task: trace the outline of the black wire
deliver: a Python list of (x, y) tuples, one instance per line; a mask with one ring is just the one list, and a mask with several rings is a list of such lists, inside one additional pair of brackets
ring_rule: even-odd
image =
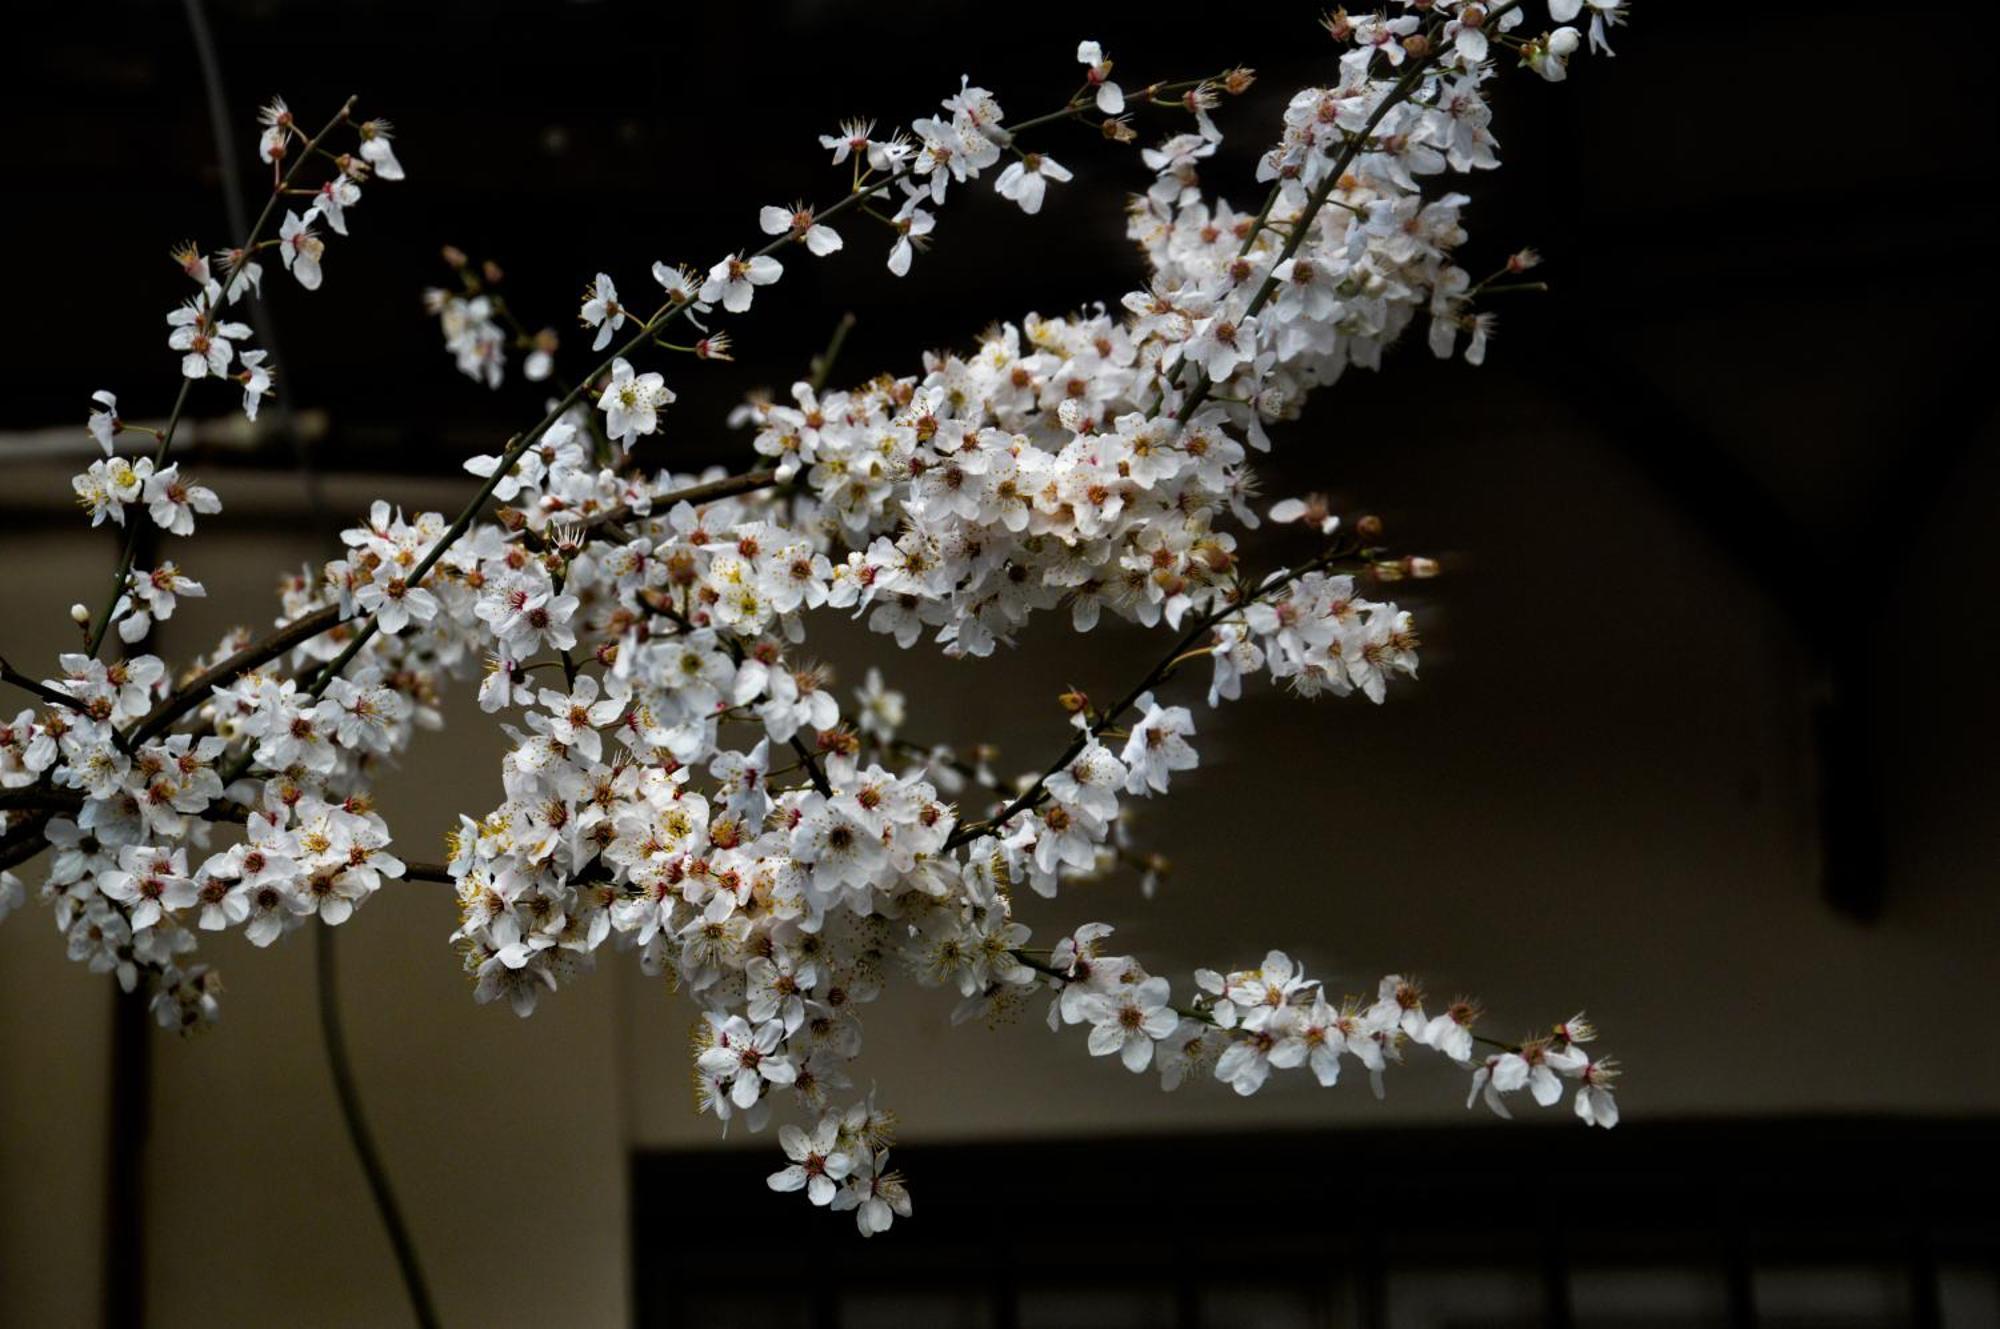
[[(347, 1050), (339, 1011), (334, 928), (315, 922), (318, 1010), (322, 1037), (344, 1124), (397, 1262), (416, 1322), (424, 1329), (436, 1329), (438, 1322), (421, 1265), (388, 1177), (367, 1126)], [(241, 236), (248, 232), (243, 193), (218, 56), (201, 0), (184, 0), (191, 34), (199, 58), (223, 185), (226, 218), (232, 235)], [(300, 432), (284, 394), (276, 402), (282, 432), (289, 438), (316, 529), (330, 540), (333, 528), (307, 442)], [(249, 316), (275, 373), (280, 360), (268, 311), (261, 300), (253, 298)]]
[[(244, 191), (219, 58), (202, 0), (184, 0), (192, 41), (199, 59), (222, 185), (228, 232), (234, 243), (247, 235), (248, 224)], [(311, 454), (311, 446), (301, 431), (291, 404), (294, 395), (281, 386), (265, 407), (276, 416), (279, 436), (288, 441), (315, 529), (337, 550), (337, 530), (326, 502), (322, 483)], [(274, 323), (262, 298), (253, 294), (247, 311), (258, 344), (265, 351), (267, 366), (281, 385), (289, 382), (289, 366), (280, 350)]]
[(416, 1322), (425, 1329), (437, 1329), (438, 1322), (418, 1256), (365, 1120), (348, 1057), (339, 1012), (334, 928), (318, 921), (312, 926), (316, 936), (319, 1020), (332, 1076), (350, 1140), (397, 1260)]

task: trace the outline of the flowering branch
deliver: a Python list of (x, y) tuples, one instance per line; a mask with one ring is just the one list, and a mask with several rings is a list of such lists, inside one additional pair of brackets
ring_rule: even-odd
[[(1460, 263), (1467, 196), (1436, 182), (1499, 165), (1484, 94), (1502, 59), (1556, 82), (1585, 40), (1573, 26), (1587, 0), (1542, 0), (1555, 29), (1528, 36), (1521, 4), (1431, 0), (1402, 12), (1328, 15), (1338, 73), (1293, 95), (1258, 176), (1271, 187), (1255, 213), (1237, 213), (1200, 178), (1222, 135), (1210, 112), (1251, 83), (1249, 70), (1125, 91), (1100, 45), (1081, 42), (1082, 87), (1055, 112), (1010, 124), (995, 95), (966, 81), (932, 113), (885, 137), (862, 121), (820, 138), (847, 190), (827, 207), (765, 205), (756, 218), (768, 242), (699, 271), (655, 265), (665, 302), (642, 318), (600, 272), (579, 307), (596, 366), (566, 380), (554, 332), (530, 334), (460, 256), (460, 291), (427, 297), (462, 370), (497, 385), (510, 347), (528, 351), (527, 376), (572, 384), (539, 422), (466, 467), (482, 481), (455, 517), (375, 504), (318, 572), (282, 582), (280, 625), (259, 642), (233, 633), (176, 688), (159, 658), (95, 659), (108, 622), (131, 640), (201, 587), (172, 564), (121, 575), (120, 596), (53, 680), (3, 673), (48, 706), (0, 723), (0, 870), (49, 849), (43, 892), (75, 957), (131, 988), (146, 980), (162, 1023), (192, 1029), (215, 1017), (213, 973), (190, 957), (200, 932), (237, 929), (261, 947), (309, 923), (335, 927), (391, 879), (450, 882), (475, 996), (527, 1015), (619, 940), (698, 1004), (695, 1064), (701, 1110), (758, 1129), (785, 1103), (803, 1116), (778, 1132), (791, 1164), (770, 1178), (879, 1232), (911, 1209), (873, 1098), (837, 1104), (863, 1040), (860, 1012), (895, 975), (958, 988), (963, 1017), (1055, 988), (1051, 1025), (1087, 1024), (1089, 1049), (1176, 1085), (1197, 1065), (1239, 1094), (1301, 1066), (1331, 1085), (1346, 1058), (1378, 1075), (1410, 1045), (1430, 1046), (1472, 1076), (1472, 1099), (1501, 1111), (1515, 1090), (1612, 1125), (1614, 1062), (1590, 1056), (1581, 1019), (1513, 1044), (1474, 1034), (1475, 1002), (1426, 1016), (1418, 985), (1391, 975), (1372, 998), (1332, 999), (1281, 950), (1248, 970), (1196, 971), (1191, 995), (1105, 948), (1111, 927), (1093, 923), (1041, 949), (1016, 904), (1125, 862), (1154, 882), (1164, 861), (1132, 842), (1130, 809), (1200, 767), (1194, 711), (1154, 695), (1187, 664), (1207, 662), (1211, 709), (1261, 677), (1303, 696), (1385, 696), (1418, 670), (1412, 615), (1373, 595), (1436, 564), (1386, 556), (1372, 520), (1346, 528), (1322, 498), (1259, 499), (1255, 457), (1311, 394), (1382, 360), (1420, 322), (1435, 355), (1481, 361), (1493, 324), (1478, 301), (1527, 286), (1528, 249), (1477, 283)], [(1029, 216), (1073, 174), (1022, 138), (1034, 126), (1073, 119), (1126, 143), (1139, 105), (1186, 119), (1139, 157), (1153, 178), (1127, 211), (1148, 279), (1109, 310), (998, 323), (973, 346), (840, 390), (832, 377), (849, 318), (784, 401), (755, 400), (732, 414), (761, 460), (734, 475), (647, 470), (632, 454), (676, 398), (665, 375), (627, 357), (729, 358), (729, 333), (703, 320), (746, 313), (794, 248), (824, 259), (846, 248), (835, 222), (864, 214), (888, 227), (888, 270), (906, 275), (949, 192), (983, 178)], [(907, 700), (872, 667), (849, 706), (803, 653), (813, 626), (836, 612), (900, 646), (976, 660), (1009, 647), (1038, 615), (1061, 614), (1079, 635), (1111, 616), (1174, 636), (1158, 663), (1106, 709), (1069, 696), (1076, 731), (1051, 764), (1007, 782), (954, 752), (901, 737)], [(369, 791), (374, 768), (438, 722), (437, 695), (484, 660), (479, 707), (508, 720), (498, 805), (458, 821), (445, 863), (404, 862)], [(341, 233), (365, 179), (402, 176), (379, 120), (304, 215), (232, 252), (227, 292), (188, 254), (202, 296), (173, 319), (185, 377), (234, 376), (252, 415), (271, 381), (216, 311), (256, 280), (251, 254), (272, 245), (308, 290), (321, 282), (319, 223)], [(93, 520), (126, 523), (129, 504), (177, 535), (220, 503), (168, 463), (171, 419), (153, 459), (111, 457), (117, 402), (103, 392), (88, 425), (108, 454), (73, 482)], [(1246, 543), (1265, 520), (1312, 529), (1319, 555), (1257, 581), (1244, 572)], [(263, 148), (286, 195), (298, 132), (274, 103)], [(1622, 0), (1589, 0), (1589, 45), (1624, 17)], [(0, 914), (25, 891), (0, 871)], [(991, 810), (961, 821), (959, 798)]]
[(120, 737), (120, 745), (129, 751), (166, 730), (183, 715), (210, 700), (214, 690), (267, 663), (283, 657), (298, 646), (333, 629), (341, 624), (337, 606), (328, 605), (288, 622), (266, 637), (250, 644), (190, 679), (146, 714), (136, 727)]
[[(358, 98), (351, 95), (328, 122), (309, 139), (293, 164), (274, 185), (273, 190), (241, 245), (227, 253), (233, 267), (243, 268), (258, 249), (280, 199), (286, 195), (302, 168), (313, 159), (321, 144), (335, 128), (348, 122)], [(85, 654), (95, 656), (116, 612), (135, 561), (140, 526), (136, 523), (129, 525), (112, 587), (99, 613), (93, 617), (87, 638)], [(201, 374), (184, 374), (166, 424), (160, 432), (151, 465), (156, 475), (164, 467), (194, 382)], [(206, 355), (209, 351), (209, 329), (215, 318), (216, 295), (207, 295), (197, 312), (189, 342), (190, 351)], [(198, 266), (201, 280), (206, 280), (206, 264), (196, 254), (182, 260), (191, 270)], [(231, 299), (245, 276), (240, 273), (230, 280)], [(292, 129), (288, 112), (281, 124), (285, 130)]]
[[(1291, 590), (1298, 578), (1357, 557), (1362, 552), (1356, 544), (1329, 550), (1295, 569), (1283, 570), (1267, 578), (1262, 588), (1239, 600), (1229, 600), (1217, 609), (1198, 618), (1149, 671), (1108, 708), (1092, 717), (1087, 710), (1078, 712), (1078, 734), (1033, 783), (998, 812), (983, 821), (964, 823), (946, 840), (945, 849), (955, 848), (1006, 824), (1022, 812), (1032, 810), (1045, 799), (1047, 782), (1070, 766), (1085, 749), (1110, 730), (1129, 712), (1192, 657), (1207, 657), (1212, 651), (1196, 647), (1219, 623), (1268, 597)], [(1079, 697), (1076, 704), (1087, 708), (1087, 700)]]

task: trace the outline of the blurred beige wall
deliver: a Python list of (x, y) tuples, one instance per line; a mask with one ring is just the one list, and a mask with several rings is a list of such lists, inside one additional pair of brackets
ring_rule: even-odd
[[(1897, 687), (1886, 722), (1891, 864), (1887, 916), (1866, 928), (1841, 918), (1820, 899), (1805, 667), (1777, 613), (1688, 524), (1586, 432), (1526, 428), (1548, 408), (1493, 388), (1482, 427), (1425, 441), (1420, 461), (1343, 461), (1349, 481), (1411, 504), (1409, 525), (1447, 546), (1455, 574), (1423, 591), (1424, 677), (1378, 709), (1360, 701), (1308, 704), (1262, 690), (1217, 715), (1198, 708), (1203, 769), (1143, 811), (1141, 831), (1177, 868), (1153, 903), (1123, 876), (1020, 908), (1045, 939), (1081, 919), (1106, 918), (1158, 973), (1253, 962), (1271, 944), (1290, 948), (1335, 985), (1360, 990), (1391, 968), (1421, 974), (1437, 996), (1479, 993), (1501, 1033), (1588, 1009), (1625, 1065), (1626, 1130), (1659, 1116), (1836, 1109), (1960, 1113), (2000, 1109), (2000, 1067), (1964, 1039), (1984, 1008), (1994, 931), (1990, 647), (1952, 651), (1937, 640), (1963, 584), (1990, 584), (1994, 559), (1974, 494), (1994, 492), (1992, 463), (1961, 490), (1917, 561), (1951, 575), (1918, 577), (1888, 615)], [(444, 887), (389, 887), (340, 932), (349, 1038), (364, 1097), (448, 1322), (601, 1323), (622, 1319), (628, 1291), (624, 1157), (631, 1146), (708, 1144), (717, 1133), (689, 1110), (686, 1006), (618, 954), (527, 1021), (473, 1002), (445, 938), (455, 919)], [(229, 981), (222, 1025), (192, 1041), (156, 1034), (146, 1186), (147, 1304), (156, 1325), (402, 1323), (395, 1272), (337, 1118), (314, 1024), (311, 945), (298, 934), (262, 953), (231, 937), (208, 947)], [(1168, 1096), (1028, 1017), (999, 1029), (949, 1027), (950, 996), (902, 986), (872, 1012), (858, 1077), (903, 1117), (906, 1167), (921, 1196), (924, 1141), (1043, 1134), (1464, 1119), (1462, 1078), (1432, 1064), (1408, 1067), (1380, 1106), (1357, 1081), (1331, 1091), (1284, 1084), (1246, 1103), (1208, 1083)], [(107, 982), (67, 963), (46, 913), (32, 904), (0, 930), (0, 1251), (0, 1323), (91, 1323), (96, 1315), (109, 1055)], [(922, 650), (883, 658), (890, 681), (912, 694), (910, 737), (1001, 740), (1008, 767), (1040, 767), (1065, 734), (1050, 698), (1067, 683), (1115, 694), (1158, 649), (1140, 633), (1102, 632), (1082, 645), (1047, 630), (1000, 659), (952, 664)], [(233, 621), (268, 622), (273, 574), (314, 554), (286, 477), (209, 475), (232, 509), (182, 560), (210, 589), (161, 642), (178, 655)], [(65, 605), (99, 594), (109, 543), (77, 527), (19, 521), (0, 526), (0, 650), (32, 669), (66, 642)], [(461, 698), (451, 723), (381, 786), (383, 806), (411, 857), (437, 857), (442, 830), (499, 799), (496, 735)], [(450, 509), (463, 486), (340, 480), (334, 510), (359, 511), (373, 494)], [(851, 684), (882, 639), (828, 623), (820, 645)], [(22, 472), (7, 504), (68, 490), (63, 472)]]

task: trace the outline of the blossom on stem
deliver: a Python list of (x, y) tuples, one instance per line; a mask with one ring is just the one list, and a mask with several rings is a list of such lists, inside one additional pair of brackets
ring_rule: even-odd
[(996, 192), (1019, 205), (1026, 214), (1033, 215), (1039, 211), (1043, 201), (1046, 185), (1048, 181), (1065, 182), (1073, 178), (1072, 173), (1045, 154), (1026, 153), (1003, 169), (995, 183)]
[(152, 520), (161, 529), (175, 535), (190, 536), (194, 530), (196, 513), (211, 515), (221, 511), (221, 503), (215, 492), (202, 485), (184, 481), (180, 478), (178, 463), (173, 463), (147, 477), (144, 487), (144, 497)]
[(92, 437), (98, 442), (107, 458), (113, 454), (115, 436), (123, 427), (118, 415), (116, 396), (108, 391), (100, 390), (92, 394), (92, 400), (98, 404), (98, 408), (92, 410), (88, 419), (87, 426)]
[(1136, 699), (1135, 707), (1144, 714), (1133, 727), (1120, 757), (1128, 772), (1126, 788), (1130, 794), (1167, 793), (1171, 772), (1194, 769), (1199, 763), (1198, 755), (1186, 739), (1194, 733), (1191, 711), (1184, 707), (1160, 707), (1150, 691)]
[(279, 243), (280, 255), (286, 270), (292, 273), (302, 287), (310, 291), (319, 289), (323, 279), (320, 261), (325, 249), (324, 243), (309, 224), (312, 212), (305, 219), (288, 209), (280, 228)]
[(1078, 43), (1076, 59), (1086, 67), (1086, 80), (1094, 90), (1093, 99), (1097, 109), (1106, 115), (1115, 116), (1122, 114), (1125, 109), (1124, 93), (1118, 84), (1110, 80), (1113, 64), (1104, 56), (1100, 44), (1092, 39)]
[(836, 231), (814, 219), (813, 209), (801, 203), (789, 209), (775, 206), (764, 206), (759, 213), (759, 227), (767, 236), (789, 235), (816, 256), (827, 256), (841, 249), (843, 241)]
[(1166, 978), (1151, 977), (1111, 994), (1087, 996), (1082, 1009), (1084, 1019), (1093, 1025), (1088, 1041), (1089, 1052), (1096, 1057), (1117, 1053), (1128, 1070), (1143, 1073), (1152, 1063), (1156, 1041), (1167, 1038), (1177, 1028), (1180, 1017), (1169, 1005), (1170, 988)]
[(386, 119), (374, 118), (357, 126), (360, 139), (360, 154), (370, 165), (378, 178), (390, 181), (402, 181), (405, 177), (404, 169), (394, 153), (392, 125)]
[(699, 291), (699, 299), (704, 302), (719, 303), (731, 313), (744, 313), (750, 308), (756, 287), (774, 284), (783, 274), (782, 264), (770, 256), (754, 256), (747, 260), (733, 254), (712, 267)]
[(611, 380), (599, 395), (598, 408), (605, 412), (605, 430), (613, 440), (628, 449), (641, 436), (657, 431), (659, 409), (676, 400), (676, 394), (665, 386), (663, 376), (657, 372), (637, 373), (629, 362), (620, 357), (613, 360)]
[(172, 330), (168, 343), (171, 349), (182, 352), (182, 374), (191, 380), (210, 375), (225, 377), (235, 353), (233, 342), (247, 337), (252, 333), (248, 325), (216, 318), (214, 304), (220, 289), (212, 282), (200, 295), (166, 316)]
[(853, 1168), (853, 1160), (839, 1148), (841, 1120), (836, 1114), (822, 1118), (810, 1134), (794, 1125), (780, 1127), (779, 1141), (792, 1165), (770, 1175), (768, 1185), (774, 1191), (786, 1192), (804, 1189), (815, 1206), (827, 1206), (834, 1198), (839, 1184)]
[(598, 329), (592, 344), (592, 350), (600, 352), (610, 345), (614, 335), (626, 322), (626, 311), (619, 305), (615, 285), (607, 274), (599, 273), (586, 292), (579, 316), (582, 325)]

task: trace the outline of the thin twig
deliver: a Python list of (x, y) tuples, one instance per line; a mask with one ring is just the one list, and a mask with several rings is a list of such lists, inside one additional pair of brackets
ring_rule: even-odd
[(1113, 726), (1145, 694), (1162, 683), (1183, 663), (1196, 643), (1227, 617), (1290, 585), (1299, 577), (1354, 555), (1355, 549), (1343, 548), (1327, 552), (1299, 566), (1273, 574), (1260, 589), (1198, 619), (1162, 658), (1110, 708), (1100, 714), (1094, 722), (1081, 728), (1071, 742), (1029, 787), (993, 817), (962, 824), (947, 838), (944, 847), (947, 851), (1003, 826), (1015, 816), (1037, 806), (1044, 796), (1047, 780), (1068, 767), (1089, 744)]
[[(331, 120), (310, 140), (275, 189), (237, 254), (237, 263), (248, 264), (279, 200), (320, 143), (337, 126), (348, 121), (356, 98), (350, 96)], [(136, 513), (127, 523), (126, 538), (114, 583), (100, 616), (94, 619), (85, 654), (95, 656), (109, 628), (120, 597), (124, 594), (134, 564), (141, 527), (145, 520)], [(195, 379), (183, 376), (173, 407), (154, 454), (153, 465), (156, 473), (165, 464)], [(237, 281), (238, 273), (232, 271), (224, 285), (224, 292)], [(220, 306), (210, 306), (211, 316), (219, 311)]]
[(855, 315), (851, 311), (843, 314), (836, 325), (826, 349), (811, 361), (809, 386), (814, 395), (823, 390), (849, 333), (856, 323)]
[[(1412, 59), (1405, 73), (1379, 103), (1359, 131), (1347, 138), (1333, 165), (1309, 198), (1306, 208), (1291, 223), (1286, 242), (1244, 311), (1245, 319), (1256, 315), (1271, 298), (1279, 284), (1275, 269), (1295, 255), (1329, 197), (1388, 113), (1415, 93), (1443, 47), (1440, 24), (1429, 33), (1429, 53)], [(1215, 386), (1205, 371), (1197, 369), (1197, 378), (1175, 417), (1185, 423), (1209, 396)], [(1520, 0), (1509, 0), (1488, 10), (1486, 22), (1491, 25), (1508, 11), (1517, 7)], [(1267, 221), (1276, 188), (1252, 229), (1251, 240)]]

